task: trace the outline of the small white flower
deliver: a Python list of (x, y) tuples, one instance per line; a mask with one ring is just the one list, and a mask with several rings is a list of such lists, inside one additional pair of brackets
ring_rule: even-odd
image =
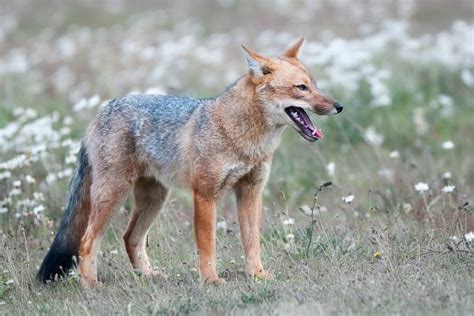
[(423, 192), (428, 191), (429, 187), (427, 183), (420, 182), (414, 185), (415, 190), (419, 192)]
[(345, 203), (349, 204), (352, 203), (355, 197), (354, 195), (349, 195), (342, 198), (342, 199)]
[(34, 199), (40, 201), (44, 201), (44, 194), (41, 192), (34, 192), (33, 195)]
[(450, 193), (454, 191), (455, 187), (454, 185), (447, 185), (442, 188), (442, 192), (446, 193)]
[(65, 158), (65, 163), (68, 164), (75, 164), (77, 162), (77, 158), (76, 155), (70, 155)]
[(11, 173), (10, 171), (4, 171), (6, 172), (1, 172), (0, 175), (0, 180), (6, 179), (10, 178), (12, 174)]
[(293, 241), (295, 237), (294, 234), (290, 234), (292, 233), (288, 234), (287, 233), (286, 238), (288, 242)]
[(227, 230), (228, 225), (227, 224), (226, 220), (224, 219), (223, 219), (218, 222), (217, 223), (217, 230), (225, 230), (223, 231)]
[(442, 175), (443, 179), (451, 179), (452, 176), (450, 172), (446, 172)]
[(474, 240), (474, 232), (471, 231), (471, 232), (466, 233), (464, 236), (465, 240), (468, 242), (470, 242)]
[(388, 180), (392, 180), (393, 176), (393, 170), (388, 168), (384, 168), (386, 169), (381, 169), (377, 172), (379, 176)]
[(460, 239), (456, 236), (451, 236), (448, 238), (454, 242), (459, 242)]
[(28, 174), (29, 175), (26, 175), (25, 179), (27, 180), (25, 181), (29, 183), (32, 184), (36, 183), (36, 179), (32, 176)]
[(45, 210), (45, 207), (43, 205), (39, 205), (33, 208), (33, 212), (36, 216), (37, 215)]
[(66, 140), (62, 141), (61, 146), (66, 147), (70, 147), (73, 143), (72, 139), (68, 138), (69, 139), (64, 139)]
[(56, 174), (51, 173), (47, 175), (46, 180), (49, 183), (55, 182), (57, 179), (57, 178)]
[(9, 279), (11, 280), (7, 280), (5, 283), (5, 285), (11, 285), (15, 283), (13, 279)]
[(330, 161), (332, 162), (329, 162), (327, 166), (326, 165), (327, 171), (329, 176), (332, 177), (335, 175), (336, 166), (334, 162)]
[(301, 212), (302, 211), (305, 215), (310, 216), (313, 214), (313, 210), (307, 205), (303, 205), (299, 208)]
[(66, 116), (65, 118), (64, 116), (63, 124), (67, 126), (72, 124), (73, 122), (72, 118), (70, 116)]
[(118, 250), (114, 249), (115, 250), (111, 250), (110, 253), (112, 255), (117, 255), (118, 254)]
[(100, 101), (100, 99), (99, 95), (95, 94), (97, 95), (95, 95), (88, 99), (88, 107), (91, 108), (96, 106), (99, 105)]
[(384, 140), (384, 136), (376, 131), (374, 127), (373, 126), (369, 126), (364, 133), (364, 139), (370, 144), (378, 147), (378, 146), (382, 145), (382, 144)]
[(399, 152), (395, 150), (391, 152), (390, 151), (389, 157), (393, 159), (398, 159), (400, 156)]
[(17, 180), (12, 182), (13, 186), (17, 188), (21, 186), (21, 180)]
[(409, 213), (412, 209), (412, 207), (410, 203), (404, 203), (402, 206), (405, 213)]
[(455, 146), (455, 144), (450, 140), (446, 141), (442, 143), (442, 148), (446, 150), (450, 150), (454, 148)]
[(17, 188), (12, 189), (9, 193), (9, 196), (13, 196), (20, 195), (22, 193), (21, 189)]
[(8, 212), (8, 209), (5, 207), (0, 207), (0, 214), (4, 214)]
[(286, 226), (292, 225), (296, 222), (295, 221), (293, 218), (290, 218), (282, 220), (282, 224)]
[(474, 74), (468, 69), (466, 68), (462, 70), (461, 74), (461, 78), (464, 84), (469, 87), (473, 87), (474, 85)]

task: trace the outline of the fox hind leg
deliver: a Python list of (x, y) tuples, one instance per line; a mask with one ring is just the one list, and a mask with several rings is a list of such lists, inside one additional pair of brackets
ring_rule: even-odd
[(92, 286), (97, 284), (97, 256), (102, 238), (105, 233), (109, 223), (115, 212), (123, 203), (130, 189), (130, 185), (128, 181), (121, 181), (113, 177), (101, 176), (103, 177), (94, 180), (91, 186), (91, 211), (87, 228), (81, 240), (79, 255), (80, 255), (79, 270), (81, 281), (85, 286)]
[(132, 213), (127, 229), (123, 237), (127, 253), (134, 269), (146, 275), (158, 275), (159, 272), (152, 270), (146, 250), (146, 237), (150, 227), (158, 215), (165, 201), (168, 194), (168, 189), (155, 179), (142, 177), (136, 180), (133, 186), (134, 207)]

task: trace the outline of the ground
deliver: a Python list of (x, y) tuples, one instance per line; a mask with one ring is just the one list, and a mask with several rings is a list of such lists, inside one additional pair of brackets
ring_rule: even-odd
[[(15, 1), (3, 5), (0, 14), (0, 314), (210, 314), (470, 314), (474, 307), (474, 216), (473, 212), (474, 172), (474, 120), (474, 52), (470, 43), (474, 34), (472, 2), (468, 1), (349, 1), (259, 1), (251, 5), (228, 0), (215, 2), (165, 1), (160, 3), (111, 1), (100, 3)], [(242, 43), (264, 54), (276, 54), (303, 35), (308, 39), (300, 58), (314, 74), (318, 84), (345, 105), (344, 112), (335, 117), (311, 117), (325, 133), (325, 139), (311, 145), (289, 128), (273, 160), (273, 169), (265, 193), (262, 245), (264, 266), (276, 276), (274, 281), (253, 280), (246, 275), (232, 195), (225, 196), (220, 203), (218, 218), (218, 270), (227, 283), (217, 288), (199, 283), (192, 225), (192, 201), (188, 192), (175, 190), (151, 230), (147, 247), (152, 263), (164, 273), (163, 277), (146, 278), (131, 271), (121, 237), (129, 216), (130, 202), (119, 210), (108, 231), (100, 253), (99, 277), (104, 285), (88, 291), (80, 286), (76, 275), (53, 284), (40, 285), (33, 279), (57, 229), (80, 139), (97, 110), (106, 100), (130, 93), (162, 93), (204, 97), (217, 94), (247, 70), (239, 47)]]

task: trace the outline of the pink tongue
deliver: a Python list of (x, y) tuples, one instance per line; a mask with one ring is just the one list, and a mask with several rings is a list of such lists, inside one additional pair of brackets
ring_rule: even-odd
[(313, 136), (319, 139), (325, 138), (324, 137), (324, 135), (321, 130), (315, 129), (314, 129), (312, 133)]

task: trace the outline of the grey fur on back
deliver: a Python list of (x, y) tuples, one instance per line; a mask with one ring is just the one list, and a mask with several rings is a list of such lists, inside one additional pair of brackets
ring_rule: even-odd
[[(174, 171), (181, 161), (183, 153), (179, 149), (181, 137), (186, 124), (198, 107), (206, 106), (211, 99), (202, 99), (176, 96), (154, 95), (131, 95), (113, 100), (100, 111), (96, 119), (97, 135), (89, 135), (93, 138), (100, 137), (101, 139), (90, 139), (89, 143), (112, 143), (110, 132), (118, 125), (126, 130), (116, 132), (127, 134), (133, 142), (134, 158), (141, 162), (146, 168), (146, 175), (158, 178), (168, 185), (179, 185), (181, 181), (177, 175), (170, 171)], [(127, 148), (132, 145), (125, 135), (123, 145)], [(202, 111), (206, 116), (207, 111)], [(114, 145), (121, 146), (119, 143)]]

